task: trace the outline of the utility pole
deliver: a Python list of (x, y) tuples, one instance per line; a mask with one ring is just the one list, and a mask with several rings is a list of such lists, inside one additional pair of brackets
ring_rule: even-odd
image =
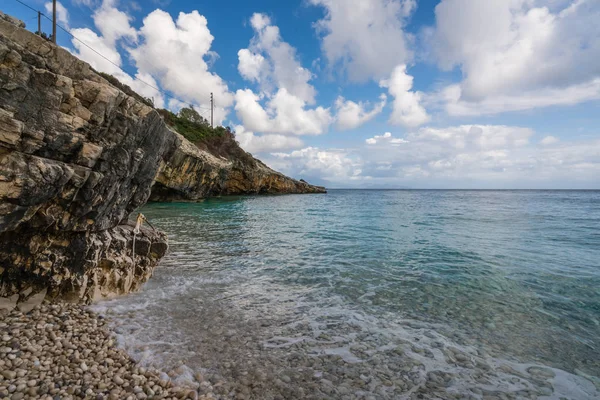
[(38, 35), (42, 36), (41, 35), (42, 33), (41, 30), (41, 18), (42, 14), (41, 11), (38, 11)]
[(56, 36), (56, 31), (57, 11), (57, 0), (53, 0), (53, 25), (52, 38), (54, 43), (56, 44), (57, 39)]
[(212, 92), (211, 91), (211, 96), (210, 100), (211, 104), (211, 127), (214, 128), (213, 116), (214, 108), (214, 97)]

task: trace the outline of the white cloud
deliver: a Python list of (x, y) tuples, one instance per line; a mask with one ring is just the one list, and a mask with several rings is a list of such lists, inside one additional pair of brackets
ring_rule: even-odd
[(407, 62), (411, 57), (411, 53), (408, 47), (409, 37), (403, 30), (406, 18), (411, 15), (416, 6), (416, 0), (309, 0), (310, 4), (323, 7), (325, 11), (325, 17), (316, 23), (315, 27), (322, 36), (322, 50), (332, 69), (339, 66), (346, 72), (351, 81), (365, 81), (369, 79), (379, 80), (388, 76), (391, 71), (396, 65)]
[(258, 82), (265, 68), (266, 59), (260, 54), (253, 53), (248, 49), (241, 49), (238, 53), (239, 62), (238, 67), (239, 72), (242, 77), (250, 81)]
[[(442, 128), (421, 128), (406, 135), (405, 139), (395, 138), (390, 132), (370, 138), (364, 148), (346, 149), (324, 149), (308, 148), (288, 153), (278, 153), (267, 162), (285, 172), (297, 177), (321, 177), (329, 181), (329, 187), (400, 187), (459, 188), (463, 187), (494, 188), (597, 188), (600, 171), (600, 140), (565, 142), (554, 142), (552, 146), (529, 142), (534, 134), (533, 130), (521, 127), (490, 125), (464, 125)], [(398, 141), (396, 146), (390, 144), (393, 140)]]
[(90, 7), (94, 4), (94, 1), (92, 0), (71, 0), (72, 3), (76, 5), (84, 5)]
[[(528, 141), (534, 133), (531, 129), (519, 127), (488, 125), (465, 125), (443, 128), (423, 128), (408, 134), (405, 139), (394, 138), (390, 132), (370, 138), (364, 148), (346, 149), (319, 149), (311, 147), (288, 153), (276, 153), (267, 162), (272, 166), (295, 177), (322, 178), (328, 181), (328, 187), (410, 187), (445, 188), (597, 188), (600, 171), (600, 140), (565, 142), (556, 142), (551, 146)], [(396, 146), (390, 145), (392, 140), (400, 141)]]
[(272, 154), (273, 158), (269, 160), (270, 165), (291, 175), (299, 178), (304, 177), (317, 177), (320, 179), (333, 181), (348, 180), (352, 180), (352, 177), (359, 176), (361, 172), (360, 166), (350, 157), (346, 151), (331, 149), (325, 150), (313, 147), (308, 147), (303, 149), (294, 151), (290, 153), (276, 153)]
[(273, 25), (269, 17), (255, 12), (250, 21), (255, 33), (248, 48), (238, 51), (238, 70), (243, 78), (258, 84), (260, 91), (258, 95), (251, 89), (238, 90), (235, 95), (235, 111), (247, 131), (268, 134), (293, 135), (316, 135), (324, 133), (333, 121), (329, 108), (317, 107), (311, 109), (306, 106), (313, 104), (316, 91), (309, 82), (312, 77), (310, 71), (302, 67), (296, 56), (296, 49), (282, 40), (278, 27)]
[(546, 136), (539, 142), (543, 145), (550, 145), (555, 144), (559, 142), (559, 139), (553, 136)]
[[(180, 99), (169, 101), (168, 107), (174, 111), (183, 104), (192, 104), (205, 110), (210, 104), (210, 92), (214, 93), (215, 103), (215, 124), (220, 124), (225, 118), (233, 102), (234, 97), (223, 80), (217, 75), (209, 71), (209, 64), (219, 56), (210, 50), (213, 38), (208, 28), (206, 18), (195, 11), (179, 14), (175, 22), (167, 12), (156, 10), (145, 17), (141, 30), (137, 31), (131, 26), (132, 17), (116, 7), (117, 0), (105, 0), (93, 13), (93, 20), (101, 35), (87, 28), (70, 30), (75, 36), (97, 51), (96, 53), (76, 40), (72, 41), (77, 56), (88, 62), (97, 70), (111, 74), (143, 96), (154, 99), (155, 107), (165, 107), (166, 102), (162, 94), (156, 88), (162, 87)], [(123, 62), (119, 47), (126, 51), (138, 67), (134, 77), (122, 71)]]
[(262, 99), (250, 89), (238, 90), (235, 96), (236, 101), (235, 109), (245, 128), (251, 131), (265, 133), (308, 135), (316, 135), (324, 133), (333, 120), (329, 110), (320, 106), (314, 109), (305, 109), (306, 103), (301, 99), (290, 94), (286, 89), (282, 88), (267, 102), (266, 109), (258, 102)]
[[(78, 57), (89, 63), (95, 69), (101, 72), (112, 74), (121, 72), (119, 67), (122, 63), (121, 56), (117, 49), (113, 46), (109, 45), (105, 39), (90, 29), (86, 28), (77, 28), (69, 31), (80, 40), (73, 39), (72, 43), (75, 49), (74, 54)], [(83, 45), (81, 42), (85, 43), (87, 46)]]
[(575, 84), (565, 88), (544, 88), (505, 95), (492, 96), (473, 101), (466, 100), (462, 94), (461, 85), (457, 84), (450, 85), (433, 94), (424, 95), (424, 104), (444, 108), (448, 115), (459, 117), (468, 116), (491, 115), (512, 111), (522, 111), (551, 106), (571, 106), (582, 102), (600, 99), (600, 78), (579, 84)]
[(104, 0), (100, 8), (95, 11), (93, 15), (93, 19), (96, 26), (109, 46), (114, 46), (117, 40), (125, 38), (135, 41), (137, 40), (137, 32), (130, 24), (132, 18), (124, 12), (121, 11), (116, 8), (116, 0)]
[(265, 94), (281, 88), (286, 89), (288, 93), (299, 98), (308, 104), (314, 104), (316, 91), (309, 82), (312, 78), (312, 73), (307, 69), (303, 68), (297, 58), (296, 49), (282, 40), (278, 26), (271, 25), (271, 20), (265, 14), (255, 13), (250, 21), (255, 33), (248, 49), (241, 49), (238, 53), (239, 60), (238, 69), (241, 75), (246, 79), (258, 83)]
[(441, 67), (449, 69), (459, 66), (464, 78), (460, 84), (447, 89), (452, 95), (440, 93), (442, 101), (448, 101), (447, 110), (453, 115), (467, 115), (490, 114), (557, 105), (573, 104), (600, 98), (600, 65), (597, 61), (600, 57), (600, 3), (596, 1), (549, 2), (540, 0), (488, 0), (484, 2), (465, 0), (443, 0), (436, 8), (436, 27), (430, 38), (434, 53)]
[(345, 100), (342, 96), (338, 97), (335, 104), (337, 125), (338, 129), (343, 130), (354, 129), (371, 120), (376, 116), (381, 113), (387, 102), (387, 98), (383, 93), (380, 97), (380, 102), (372, 107), (371, 111), (367, 111), (369, 104), (361, 102), (357, 103), (349, 100)]
[[(61, 2), (57, 1), (56, 4), (57, 19), (59, 24), (63, 25), (67, 29), (69, 25), (69, 15), (68, 11)], [(49, 16), (52, 16), (53, 10), (53, 2), (45, 2), (45, 9)]]
[(275, 134), (257, 135), (252, 132), (248, 131), (241, 125), (236, 125), (234, 128), (236, 138), (243, 149), (251, 153), (257, 153), (277, 151), (287, 150), (301, 148), (303, 145), (303, 141), (297, 137), (293, 137)]
[(389, 80), (384, 80), (380, 81), (380, 86), (388, 89), (389, 94), (394, 97), (393, 106), (393, 110), (389, 122), (395, 125), (402, 125), (408, 127), (415, 127), (428, 122), (430, 118), (425, 109), (421, 104), (422, 93), (411, 91), (413, 84), (413, 76), (406, 74), (406, 65), (402, 64), (397, 66), (393, 71)]
[(371, 145), (382, 144), (394, 146), (398, 146), (409, 142), (408, 140), (401, 138), (394, 138), (390, 132), (386, 132), (382, 135), (375, 135), (374, 137), (366, 139), (366, 144)]
[(415, 132), (409, 133), (408, 138), (413, 142), (421, 143), (426, 142), (430, 144), (437, 143), (443, 147), (449, 149), (466, 149), (471, 148), (481, 150), (490, 150), (523, 147), (529, 143), (529, 138), (534, 134), (533, 130), (527, 128), (497, 125), (462, 125), (457, 127), (437, 128), (422, 128)]
[(215, 124), (220, 124), (226, 117), (228, 108), (232, 105), (234, 97), (221, 77), (209, 71), (206, 59), (211, 59), (216, 55), (210, 50), (213, 38), (207, 25), (207, 19), (196, 11), (188, 13), (179, 13), (176, 21), (167, 13), (161, 10), (155, 10), (143, 19), (143, 25), (137, 34), (142, 44), (128, 50), (140, 72), (151, 75), (157, 78), (163, 88), (173, 93), (184, 101), (196, 104), (202, 107), (210, 107), (210, 92), (214, 93), (215, 101)]

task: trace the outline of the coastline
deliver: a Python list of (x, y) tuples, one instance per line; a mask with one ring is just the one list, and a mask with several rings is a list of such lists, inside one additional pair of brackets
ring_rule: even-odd
[(26, 314), (16, 309), (0, 314), (0, 329), (2, 333), (0, 340), (0, 397), (13, 400), (28, 399), (114, 399), (214, 399), (209, 385), (198, 385), (198, 389), (175, 387), (167, 374), (141, 367), (123, 350), (117, 347), (115, 335), (104, 317), (90, 310), (84, 305), (44, 302)]

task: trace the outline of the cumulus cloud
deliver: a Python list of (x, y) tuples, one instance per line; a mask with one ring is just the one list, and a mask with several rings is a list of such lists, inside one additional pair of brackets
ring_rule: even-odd
[(210, 92), (214, 93), (215, 101), (215, 123), (220, 124), (226, 117), (228, 108), (233, 104), (234, 97), (220, 76), (210, 71), (207, 61), (211, 59), (216, 55), (210, 50), (214, 38), (210, 32), (207, 19), (196, 11), (185, 13), (181, 12), (175, 21), (168, 13), (161, 10), (155, 10), (143, 19), (143, 24), (138, 33), (141, 44), (128, 50), (139, 71), (156, 77), (163, 88), (173, 93), (183, 100), (204, 107), (210, 107)]
[(125, 38), (135, 41), (137, 40), (137, 32), (130, 24), (132, 18), (124, 12), (117, 9), (116, 6), (116, 0), (104, 0), (101, 6), (94, 12), (93, 19), (96, 26), (105, 40), (109, 45), (114, 46), (118, 39)]
[(390, 132), (386, 132), (382, 135), (375, 135), (374, 137), (366, 139), (366, 144), (370, 145), (383, 144), (387, 145), (398, 146), (402, 144), (409, 143), (409, 141), (405, 139), (401, 138), (394, 138)]
[[(67, 28), (69, 24), (69, 15), (68, 11), (61, 2), (57, 1), (56, 4), (57, 17), (58, 23), (62, 25)], [(46, 2), (45, 5), (46, 12), (51, 16), (53, 12), (53, 2)]]
[(309, 4), (324, 7), (326, 16), (315, 24), (316, 31), (322, 35), (322, 50), (332, 69), (339, 66), (346, 73), (351, 81), (365, 81), (371, 79), (379, 80), (387, 77), (393, 68), (399, 64), (405, 63), (412, 57), (408, 45), (409, 37), (403, 30), (406, 18), (410, 16), (416, 7), (416, 0), (309, 0)]
[(388, 98), (383, 93), (380, 97), (380, 102), (372, 107), (370, 111), (368, 111), (369, 103), (359, 102), (357, 103), (353, 101), (344, 99), (341, 95), (338, 97), (335, 104), (336, 112), (337, 128), (343, 130), (354, 129), (371, 120), (376, 116), (381, 113), (385, 106)]
[(254, 82), (258, 82), (261, 78), (261, 76), (265, 70), (265, 66), (266, 60), (261, 54), (256, 54), (252, 52), (248, 49), (241, 49), (238, 53), (239, 62), (238, 65), (238, 70), (240, 74), (243, 78)]
[[(74, 47), (74, 54), (78, 57), (89, 63), (95, 69), (101, 72), (112, 74), (121, 72), (119, 67), (122, 63), (121, 55), (115, 47), (110, 45), (105, 39), (90, 29), (86, 28), (71, 29), (72, 34), (80, 40), (71, 40)], [(81, 42), (87, 44), (87, 46), (83, 45)], [(90, 47), (97, 51), (94, 51), (88, 47)], [(101, 57), (98, 53), (102, 55)]]
[(315, 135), (322, 134), (333, 121), (329, 110), (320, 106), (314, 109), (306, 109), (306, 103), (301, 99), (289, 93), (286, 89), (281, 88), (268, 102), (265, 109), (260, 103), (261, 97), (257, 95), (250, 89), (238, 90), (235, 96), (236, 101), (235, 108), (237, 114), (247, 129), (254, 132), (304, 135)]
[(304, 145), (303, 141), (297, 137), (280, 135), (275, 134), (258, 135), (246, 130), (242, 125), (236, 125), (234, 128), (236, 138), (242, 148), (251, 153), (257, 153), (278, 151), (295, 149), (300, 148)]
[[(117, 8), (117, 0), (104, 0), (91, 16), (100, 34), (86, 28), (70, 30), (76, 37), (98, 52), (93, 51), (76, 40), (72, 41), (75, 55), (90, 63), (97, 70), (111, 74), (143, 96), (154, 99), (155, 107), (167, 107), (175, 111), (183, 105), (192, 104), (206, 110), (210, 104), (210, 94), (214, 93), (215, 103), (214, 122), (218, 125), (225, 119), (229, 109), (233, 105), (234, 95), (228, 89), (227, 84), (216, 74), (209, 70), (209, 64), (219, 56), (210, 49), (214, 38), (209, 31), (207, 19), (196, 11), (188, 13), (180, 13), (175, 21), (168, 13), (158, 9), (146, 16), (139, 31), (131, 26), (132, 17), (125, 12)], [(137, 69), (133, 76), (122, 71), (123, 61), (119, 49), (124, 50), (131, 58)], [(157, 88), (163, 88), (181, 100), (171, 99), (168, 103)]]
[(435, 8), (436, 24), (430, 41), (438, 63), (442, 68), (451, 69), (458, 66), (464, 77), (463, 81), (439, 93), (443, 100), (447, 101), (448, 112), (454, 115), (490, 114), (556, 105), (574, 104), (600, 98), (600, 65), (597, 61), (600, 57), (600, 3), (596, 1), (546, 2), (539, 0), (491, 0), (483, 2), (466, 0), (444, 0)]
[(421, 104), (422, 94), (418, 92), (411, 91), (413, 84), (413, 77), (406, 72), (406, 65), (402, 64), (395, 67), (389, 79), (380, 81), (380, 86), (388, 89), (389, 94), (394, 97), (392, 113), (390, 117), (389, 122), (395, 125), (402, 125), (406, 127), (415, 127), (424, 124), (430, 120), (430, 118), (425, 109)]
[(315, 89), (309, 82), (312, 78), (310, 71), (302, 67), (296, 56), (296, 50), (282, 39), (278, 27), (273, 25), (269, 17), (263, 14), (257, 13), (252, 16), (250, 22), (255, 32), (249, 47), (238, 52), (238, 70), (243, 78), (258, 85), (260, 90), (258, 94), (248, 88), (238, 90), (235, 95), (235, 111), (247, 131), (268, 134), (291, 135), (316, 135), (324, 133), (333, 121), (329, 108), (320, 107), (308, 108), (309, 105), (314, 104)]
[(280, 88), (286, 89), (287, 92), (309, 104), (313, 104), (316, 91), (309, 82), (312, 78), (312, 73), (307, 69), (303, 68), (297, 58), (296, 49), (283, 40), (278, 27), (272, 24), (270, 18), (264, 14), (254, 13), (250, 20), (251, 25), (255, 32), (255, 36), (251, 40), (249, 48), (239, 50), (238, 55), (239, 60), (238, 69), (243, 78), (258, 83), (265, 94)]

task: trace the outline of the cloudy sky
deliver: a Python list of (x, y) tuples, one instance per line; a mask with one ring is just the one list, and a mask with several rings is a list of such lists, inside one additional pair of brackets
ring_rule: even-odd
[[(61, 0), (58, 19), (71, 33), (109, 59), (110, 63), (65, 34), (60, 34), (58, 43), (92, 64), (96, 69), (113, 74), (145, 96), (154, 98), (156, 105), (176, 110), (190, 102), (206, 115), (211, 91), (216, 96), (216, 121), (234, 128), (243, 147), (276, 169), (293, 176), (331, 187), (376, 188), (600, 188), (600, 0), (222, 0), (218, 1), (158, 0)], [(29, 28), (36, 30), (35, 13), (16, 2), (4, 0), (1, 9), (27, 22)], [(27, 0), (28, 4), (43, 11), (50, 8), (45, 0)], [(48, 20), (42, 30), (51, 31)]]

